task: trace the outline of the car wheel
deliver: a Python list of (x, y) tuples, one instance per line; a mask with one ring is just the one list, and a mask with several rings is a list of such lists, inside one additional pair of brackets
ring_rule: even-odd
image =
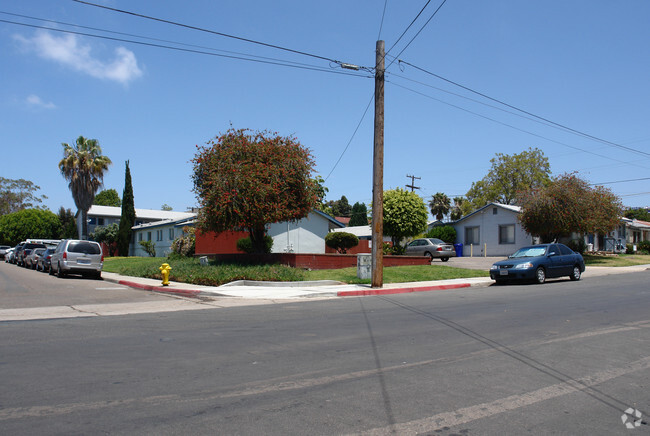
[(433, 259), (433, 255), (429, 252), (425, 252), (424, 255), (429, 258), (430, 261), (434, 260)]
[(96, 280), (100, 280), (102, 279), (101, 275), (101, 271), (99, 271), (94, 274), (94, 279)]
[(579, 267), (577, 265), (573, 267), (572, 274), (571, 273), (570, 278), (572, 281), (576, 281), (580, 280), (581, 276), (581, 271)]
[(442, 257), (441, 260), (443, 262), (447, 262), (449, 259), (449, 257)]
[(59, 263), (58, 265), (57, 263), (57, 277), (59, 278), (63, 278), (65, 277), (65, 273), (62, 270)]
[(496, 285), (500, 285), (498, 286), (504, 285), (508, 282), (507, 281), (503, 279), (495, 279)]
[(546, 276), (544, 268), (540, 267), (536, 269), (535, 275), (535, 279), (536, 283), (541, 284), (543, 284), (545, 282), (546, 278)]
[(48, 270), (48, 274), (50, 275), (54, 275), (54, 271), (51, 266)]

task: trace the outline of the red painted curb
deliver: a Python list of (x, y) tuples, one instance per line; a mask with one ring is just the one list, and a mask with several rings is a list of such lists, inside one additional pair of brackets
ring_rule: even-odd
[(172, 289), (167, 287), (147, 285), (123, 280), (118, 281), (118, 285), (119, 284), (127, 286), (138, 289), (146, 290), (163, 293), (167, 293), (184, 296), (191, 297), (198, 297), (202, 291), (196, 290), (184, 290)]
[(337, 292), (337, 296), (341, 297), (350, 296), (363, 296), (382, 295), (395, 294), (419, 292), (442, 290), (455, 289), (468, 287), (472, 286), (466, 282), (461, 284), (441, 285), (434, 286), (401, 288), (385, 289), (376, 289), (353, 291), (343, 291)]

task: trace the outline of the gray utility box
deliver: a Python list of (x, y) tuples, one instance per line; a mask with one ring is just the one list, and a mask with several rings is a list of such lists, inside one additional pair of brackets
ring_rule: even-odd
[(361, 254), (357, 254), (357, 277), (360, 279), (370, 279), (372, 274), (371, 269), (372, 271), (372, 263), (371, 254), (363, 253), (359, 253)]

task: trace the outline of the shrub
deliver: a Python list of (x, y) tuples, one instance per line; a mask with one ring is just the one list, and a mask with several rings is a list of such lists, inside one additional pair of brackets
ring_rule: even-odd
[(443, 226), (438, 226), (434, 227), (426, 233), (425, 238), (437, 238), (442, 240), (445, 242), (453, 244), (456, 241), (457, 233), (454, 227), (447, 225)]
[(637, 253), (640, 254), (649, 254), (650, 252), (650, 241), (642, 241), (637, 243)]
[(359, 240), (357, 236), (353, 234), (345, 232), (331, 232), (326, 235), (325, 240), (326, 245), (331, 248), (336, 250), (337, 252), (345, 254), (347, 250), (358, 245), (359, 244)]
[(586, 245), (583, 239), (575, 239), (567, 242), (567, 246), (574, 251), (580, 253), (580, 254), (584, 254), (586, 247)]
[(155, 245), (153, 241), (139, 241), (139, 243), (145, 251), (150, 257), (155, 257), (156, 255)]
[(173, 254), (183, 257), (192, 257), (195, 253), (195, 228), (187, 226), (183, 228), (185, 235), (177, 238), (172, 242), (171, 249)]
[(633, 244), (626, 244), (626, 254), (634, 254)]
[[(236, 245), (238, 250), (247, 253), (254, 253), (255, 251), (250, 237), (246, 237), (248, 238), (243, 238), (238, 240)], [(273, 245), (273, 238), (265, 234), (264, 239), (264, 253), (270, 253)]]

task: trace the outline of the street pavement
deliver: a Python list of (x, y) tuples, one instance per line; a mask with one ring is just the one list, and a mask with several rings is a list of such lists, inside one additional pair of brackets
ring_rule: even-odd
[[(495, 282), (488, 277), (469, 278), (445, 280), (384, 284), (383, 288), (373, 288), (369, 285), (359, 284), (350, 285), (334, 281), (300, 282), (265, 282), (239, 281), (220, 286), (204, 286), (170, 281), (169, 286), (163, 286), (160, 280), (135, 277), (127, 277), (114, 273), (102, 272), (104, 280), (137, 289), (197, 298), (206, 297), (237, 297), (245, 299), (261, 299), (265, 300), (310, 299), (356, 296), (379, 295), (434, 291), (472, 287), (487, 287)], [(444, 265), (463, 268), (489, 270), (490, 265), (503, 258), (497, 257), (462, 257), (452, 259)], [(650, 264), (625, 267), (610, 267), (588, 266), (582, 277), (586, 279), (592, 277), (650, 270)]]

